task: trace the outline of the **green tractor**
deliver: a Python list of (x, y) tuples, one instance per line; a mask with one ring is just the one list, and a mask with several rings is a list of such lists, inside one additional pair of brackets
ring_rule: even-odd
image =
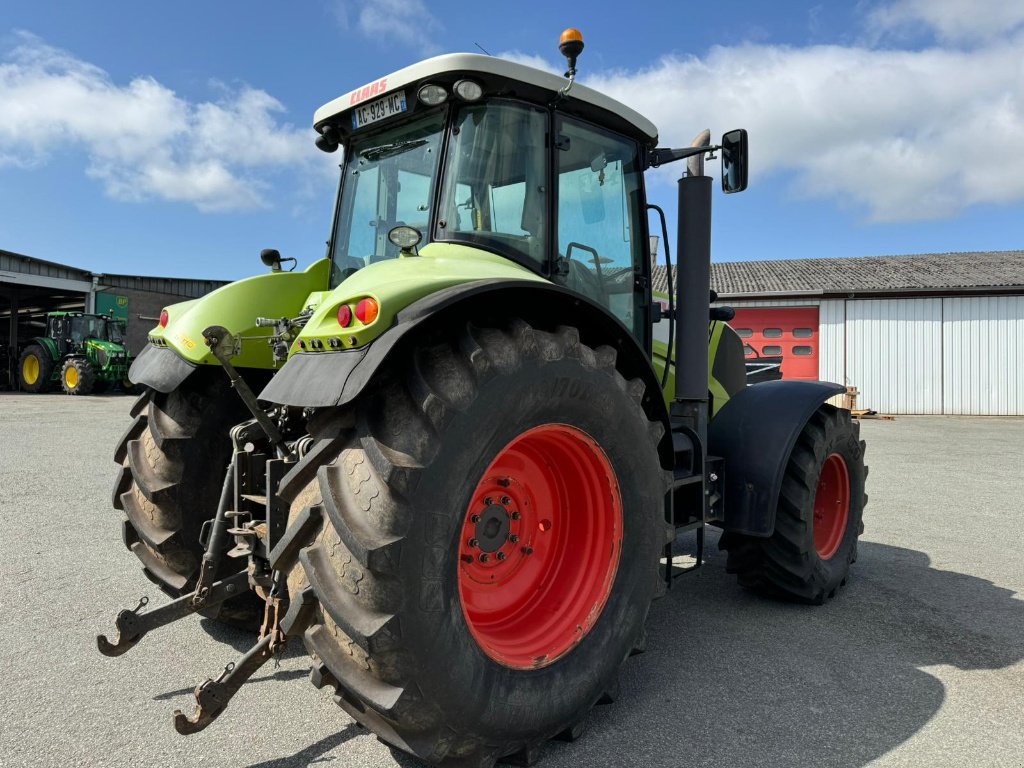
[(107, 316), (77, 312), (52, 312), (47, 315), (46, 334), (31, 340), (24, 348), (19, 359), (18, 373), (20, 386), (23, 391), (35, 393), (45, 392), (58, 383), (67, 395), (84, 395), (116, 385), (130, 391), (132, 386), (128, 376), (129, 368), (133, 361), (125, 346), (126, 321)]
[[(490, 766), (501, 760), (530, 765), (546, 739), (579, 737), (591, 706), (615, 699), (620, 664), (643, 647), (648, 607), (684, 569), (676, 565), (677, 537), (689, 533), (701, 566), (707, 525), (723, 530), (719, 543), (743, 586), (772, 597), (819, 605), (838, 593), (855, 558), (865, 500), (864, 446), (849, 413), (825, 402), (844, 388), (824, 382), (777, 381), (747, 386), (741, 341), (729, 327), (730, 309), (710, 306), (711, 178), (703, 173), (706, 156), (720, 153), (724, 193), (747, 187), (747, 133), (732, 130), (713, 146), (706, 131), (690, 148), (659, 148), (657, 127), (627, 106), (574, 82), (580, 34), (568, 29), (559, 47), (568, 60), (567, 78), (489, 56), (457, 53), (423, 61), (345, 94), (315, 112), (318, 148), (345, 151), (328, 255), (304, 271), (285, 271), (277, 250), (261, 254), (271, 271), (164, 310), (131, 375), (148, 386), (118, 447), (114, 505), (125, 513), (123, 540), (172, 601), (154, 609), (120, 611), (115, 638), (97, 637), (101, 653), (120, 656), (158, 627), (195, 612), (260, 626), (259, 640), (241, 659), (196, 689), (196, 709), (173, 717), (180, 734), (195, 733), (219, 716), (240, 686), (291, 639), (303, 642), (312, 659), (312, 683), (332, 688), (342, 709), (388, 744), (436, 766)], [(679, 183), (678, 265), (668, 264), (670, 309), (652, 300), (650, 222), (668, 245), (665, 217), (645, 194), (645, 170), (686, 159)]]

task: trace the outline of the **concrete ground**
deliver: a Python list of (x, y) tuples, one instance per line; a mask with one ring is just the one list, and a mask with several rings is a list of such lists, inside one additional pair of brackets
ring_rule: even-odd
[[(546, 768), (728, 766), (806, 768), (870, 766), (1024, 766), (1024, 549), (1024, 419), (904, 417), (863, 423), (871, 469), (865, 531), (849, 585), (836, 600), (820, 608), (766, 602), (738, 588), (714, 546), (705, 570), (685, 577), (651, 610), (648, 652), (625, 662), (620, 700), (591, 712), (586, 736), (575, 744), (551, 743), (541, 757)], [(307, 682), (304, 652), (294, 647), (278, 668), (266, 667), (242, 690), (222, 717), (206, 731), (186, 739), (173, 732), (171, 711), (191, 708), (193, 685), (217, 673), (251, 642), (245, 635), (190, 618), (149, 636), (125, 656), (109, 660), (96, 651), (95, 634), (112, 631), (114, 614), (147, 593), (158, 604), (164, 599), (144, 577), (119, 540), (120, 514), (110, 507), (111, 450), (127, 423), (131, 398), (0, 395), (0, 682), (0, 766), (241, 766), (279, 768), (325, 763), (354, 768), (418, 765), (412, 759), (395, 756)]]

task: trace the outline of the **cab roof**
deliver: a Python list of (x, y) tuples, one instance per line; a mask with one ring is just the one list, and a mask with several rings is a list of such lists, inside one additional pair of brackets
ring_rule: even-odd
[[(456, 53), (433, 57), (404, 68), (334, 99), (318, 109), (314, 116), (314, 126), (318, 128), (358, 105), (401, 89), (438, 79), (447, 84), (460, 76), (481, 79), (486, 94), (513, 92), (529, 100), (550, 101), (568, 82), (566, 78), (509, 60), (479, 54)], [(648, 144), (656, 144), (658, 135), (655, 125), (633, 109), (593, 89), (574, 83), (567, 97), (559, 106), (559, 110), (588, 117), (594, 122), (631, 134)]]

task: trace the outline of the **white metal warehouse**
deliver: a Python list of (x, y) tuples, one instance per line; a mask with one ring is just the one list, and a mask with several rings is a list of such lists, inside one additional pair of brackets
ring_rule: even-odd
[(722, 302), (738, 309), (733, 325), (744, 339), (748, 357), (783, 357), (783, 378), (820, 378), (859, 388), (858, 407), (896, 414), (1024, 415), (1024, 251), (828, 259), (811, 259), (718, 263), (712, 267), (712, 283)]

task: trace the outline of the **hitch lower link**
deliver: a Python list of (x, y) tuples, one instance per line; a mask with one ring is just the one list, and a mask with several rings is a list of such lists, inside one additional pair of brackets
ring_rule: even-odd
[[(239, 513), (229, 512), (241, 472), (237, 459), (228, 466), (216, 514), (213, 520), (194, 590), (153, 611), (141, 612), (148, 604), (148, 597), (143, 597), (135, 608), (120, 611), (115, 621), (118, 635), (113, 643), (104, 635), (97, 635), (98, 650), (106, 656), (120, 656), (132, 648), (149, 632), (200, 610), (218, 605), (261, 583), (266, 576), (257, 577), (254, 584), (250, 566), (220, 581), (213, 581), (224, 552), (229, 530), (228, 518)], [(310, 619), (311, 603), (306, 597), (289, 607), (283, 574), (275, 569), (270, 575), (269, 590), (257, 589), (258, 594), (265, 595), (264, 615), (258, 642), (236, 663), (229, 663), (216, 679), (208, 679), (195, 688), (196, 708), (190, 717), (179, 710), (174, 711), (174, 727), (179, 734), (187, 735), (201, 731), (217, 718), (244, 683), (271, 658), (284, 651), (288, 635), (302, 631)], [(259, 427), (278, 456), (278, 463), (294, 461), (295, 456), (285, 443), (278, 428), (258, 405), (254, 394), (230, 363), (231, 352), (236, 340), (223, 328), (214, 326), (203, 331), (206, 342), (227, 373), (233, 387), (255, 418), (231, 431), (237, 450), (248, 425)], [(266, 490), (268, 498), (275, 490), (269, 487)], [(254, 553), (248, 550), (251, 567)], [(268, 487), (271, 474), (268, 469)]]
[(275, 595), (279, 587), (277, 581), (266, 599), (264, 618), (258, 642), (236, 663), (229, 663), (216, 679), (208, 679), (195, 688), (194, 693), (196, 704), (193, 714), (187, 717), (180, 709), (174, 711), (174, 727), (179, 734), (189, 735), (203, 730), (218, 717), (245, 682), (271, 658), (283, 652), (287, 643), (287, 637), (281, 626), (281, 605), (288, 602)]

